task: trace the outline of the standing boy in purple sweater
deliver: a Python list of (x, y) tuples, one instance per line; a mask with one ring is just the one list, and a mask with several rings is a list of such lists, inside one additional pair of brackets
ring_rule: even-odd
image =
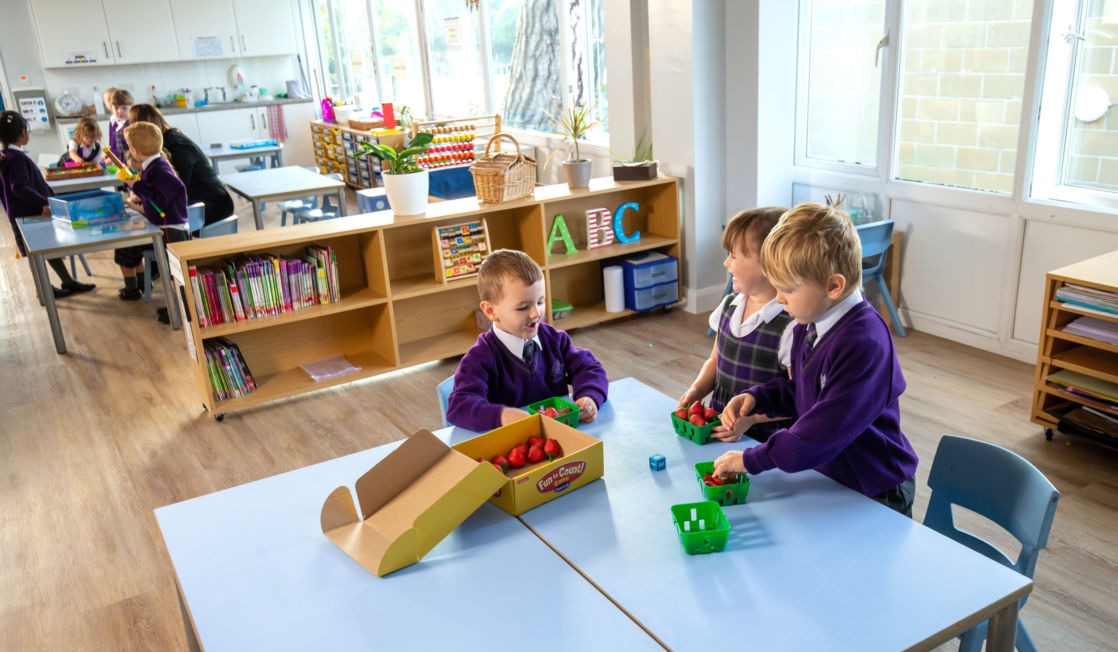
[(730, 400), (722, 415), (723, 423), (732, 427), (737, 420), (752, 420), (762, 415), (794, 415), (798, 419), (791, 427), (775, 432), (766, 443), (740, 452), (726, 452), (715, 461), (715, 472), (720, 475), (738, 472), (757, 474), (775, 468), (791, 472), (813, 469), (910, 517), (918, 458), (900, 428), (899, 398), (906, 387), (887, 325), (861, 296), (861, 241), (849, 219), (834, 208), (805, 203), (784, 214), (761, 248), (761, 264), (785, 309), (798, 322), (793, 331), (791, 378), (778, 377), (751, 388)]
[(607, 397), (608, 379), (600, 363), (589, 351), (573, 346), (567, 333), (544, 323), (546, 294), (542, 270), (528, 255), (520, 251), (501, 249), (493, 252), (484, 260), (479, 270), (478, 285), (482, 310), (492, 323), (492, 328), (479, 336), (474, 346), (464, 355), (454, 376), (454, 387), (448, 399), (447, 418), (449, 423), (478, 432), (487, 431), (528, 416), (527, 412), (517, 407), (555, 396), (566, 396), (570, 383), (575, 401), (581, 408), (580, 419), (585, 422), (592, 421)]

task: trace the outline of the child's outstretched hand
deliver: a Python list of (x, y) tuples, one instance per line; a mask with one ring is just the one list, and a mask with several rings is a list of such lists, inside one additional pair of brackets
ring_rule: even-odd
[(724, 427), (733, 429), (737, 421), (746, 417), (751, 414), (756, 405), (754, 397), (750, 394), (741, 394), (732, 398), (725, 406), (720, 419)]
[(741, 451), (728, 451), (714, 461), (713, 473), (716, 477), (723, 478), (732, 474), (739, 473), (746, 473)]
[(579, 420), (582, 422), (590, 422), (595, 419), (598, 411), (596, 402), (590, 396), (584, 396), (575, 400), (575, 402), (580, 408)]
[(686, 391), (682, 395), (677, 406), (677, 409), (682, 408), (687, 408), (696, 401), (702, 401), (703, 395), (698, 394), (698, 393), (693, 386)]
[(50, 209), (49, 205), (44, 205), (41, 213), (41, 217), (51, 217), (52, 215), (51, 209)]
[(734, 442), (739, 441), (742, 437), (744, 432), (751, 424), (744, 423), (749, 417), (738, 420), (734, 427), (723, 425), (715, 426), (711, 432), (711, 437), (720, 441), (727, 442)]
[(519, 420), (530, 415), (527, 411), (518, 408), (510, 407), (504, 407), (501, 413), (501, 425), (504, 426)]

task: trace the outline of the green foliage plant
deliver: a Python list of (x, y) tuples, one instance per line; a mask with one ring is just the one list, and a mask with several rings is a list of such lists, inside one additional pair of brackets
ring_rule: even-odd
[(382, 162), (382, 169), (385, 174), (408, 174), (422, 171), (415, 158), (427, 151), (433, 139), (433, 135), (426, 132), (421, 132), (401, 150), (397, 150), (385, 145), (363, 142), (359, 143), (361, 149), (353, 154), (354, 158), (359, 158), (369, 155), (376, 157)]

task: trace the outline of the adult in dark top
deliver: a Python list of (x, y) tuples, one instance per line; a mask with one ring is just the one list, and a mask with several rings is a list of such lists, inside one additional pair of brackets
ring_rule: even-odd
[(129, 121), (132, 125), (138, 122), (148, 122), (156, 125), (163, 133), (163, 147), (173, 168), (186, 187), (188, 204), (202, 202), (205, 206), (205, 224), (209, 225), (226, 218), (234, 213), (234, 206), (232, 198), (217, 176), (208, 158), (198, 145), (192, 141), (178, 129), (171, 126), (156, 107), (148, 104), (137, 104), (132, 106), (129, 112)]

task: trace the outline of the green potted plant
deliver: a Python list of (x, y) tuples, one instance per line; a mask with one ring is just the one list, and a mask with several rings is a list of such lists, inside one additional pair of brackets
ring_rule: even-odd
[(613, 176), (615, 181), (650, 180), (658, 176), (658, 164), (652, 157), (652, 141), (645, 142), (645, 138), (643, 134), (636, 145), (633, 157), (627, 160), (615, 155), (615, 162), (613, 166)]
[(433, 139), (433, 135), (422, 131), (398, 150), (385, 145), (360, 142), (360, 150), (354, 153), (354, 159), (370, 155), (381, 160), (381, 178), (384, 185), (389, 204), (395, 215), (415, 215), (425, 213), (429, 188), (428, 172), (417, 164), (416, 157), (428, 150)]
[[(579, 102), (571, 104), (567, 110), (558, 110), (554, 113), (547, 113), (554, 129), (551, 133), (563, 136), (571, 144), (568, 148), (568, 159), (563, 162), (568, 188), (588, 188), (591, 171), (591, 161), (580, 157), (578, 141), (583, 138), (589, 130), (601, 124), (601, 120), (592, 120), (596, 106), (587, 106)], [(549, 154), (548, 161), (556, 153), (557, 149)]]

